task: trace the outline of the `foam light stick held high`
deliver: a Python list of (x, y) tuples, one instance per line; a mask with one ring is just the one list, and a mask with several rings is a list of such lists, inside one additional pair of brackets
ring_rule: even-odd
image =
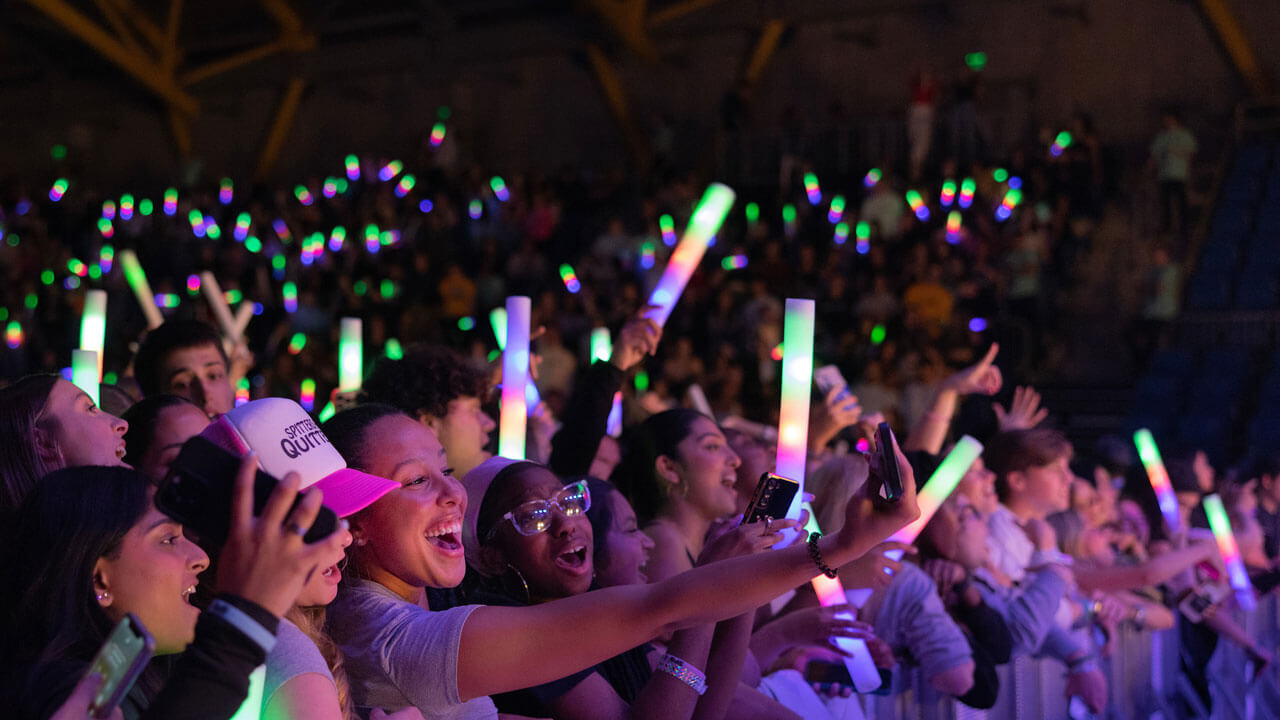
[(96, 352), (98, 363), (97, 370), (101, 375), (105, 336), (107, 294), (105, 290), (97, 289), (86, 290), (81, 325), (79, 349)]
[(235, 334), (236, 324), (225, 296), (218, 281), (211, 271), (202, 271), (199, 276), (199, 288), (203, 293), (228, 343), (233, 346), (240, 342), (240, 337)]
[(1235, 592), (1238, 604), (1246, 611), (1252, 611), (1256, 606), (1252, 586), (1244, 565), (1224, 506), (1219, 496), (1215, 493), (1206, 496), (1203, 501), (1203, 505), (1209, 525), (1227, 569), (1228, 581)]
[(529, 372), (530, 321), (531, 307), (530, 298), (523, 296), (510, 296), (506, 302), (506, 342), (502, 357), (503, 373), (500, 414), (499, 437), (499, 456), (516, 459), (525, 459), (525, 452), (527, 415), (526, 385), (530, 383)]
[(91, 350), (76, 349), (72, 351), (72, 382), (86, 393), (91, 398), (95, 405), (99, 404), (100, 386), (99, 353)]
[[(799, 483), (800, 487), (787, 514), (789, 518), (798, 519), (803, 502), (813, 364), (813, 345), (815, 318), (815, 301), (788, 298), (785, 305), (783, 338), (782, 385), (777, 446), (776, 473)], [(881, 685), (879, 673), (863, 640), (850, 638), (832, 638), (836, 645), (848, 654), (844, 661), (858, 692), (870, 692)], [(817, 597), (823, 607), (846, 604), (845, 594), (839, 579), (818, 575), (812, 582)], [(810, 511), (810, 522), (805, 530), (816, 530), (817, 526)], [(853, 620), (852, 614), (842, 611), (836, 618)], [(788, 542), (789, 535), (784, 534), (784, 544)]]
[(590, 338), (590, 354), (592, 362), (601, 361), (608, 362), (612, 353), (612, 348), (611, 337), (609, 329), (605, 327), (598, 327), (593, 329)]
[(693, 273), (705, 253), (711, 238), (718, 232), (734, 202), (735, 192), (724, 184), (714, 183), (709, 186), (694, 212), (684, 235), (676, 246), (662, 275), (649, 298), (649, 304), (656, 308), (648, 314), (660, 327), (664, 325)]
[(1178, 533), (1180, 524), (1177, 499), (1158, 448), (1150, 430), (1143, 428), (1134, 432), (1134, 440), (1141, 461), (1147, 473), (1149, 481), (1156, 495), (1160, 510), (1171, 533)]
[(156, 304), (155, 297), (135, 253), (128, 249), (122, 249), (120, 253), (120, 261), (126, 280), (142, 308), (149, 329), (154, 329), (162, 324), (164, 320)]
[(363, 340), (362, 319), (345, 317), (341, 319), (340, 332), (339, 359), (339, 391), (351, 391), (360, 389), (363, 377)]

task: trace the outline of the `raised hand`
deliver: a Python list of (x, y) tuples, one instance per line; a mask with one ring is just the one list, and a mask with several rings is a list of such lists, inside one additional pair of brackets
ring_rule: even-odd
[(855, 494), (846, 505), (845, 521), (838, 537), (838, 547), (853, 551), (855, 556), (845, 561), (850, 562), (920, 516), (913, 469), (898, 445), (897, 440), (893, 438), (894, 454), (903, 486), (902, 496), (897, 501), (885, 502), (878, 496), (883, 481), (880, 476), (881, 470), (873, 465), (861, 493)]
[(655, 353), (662, 336), (662, 327), (655, 321), (644, 315), (657, 307), (650, 305), (645, 305), (625, 323), (619, 332), (617, 340), (613, 344), (610, 363), (626, 372), (642, 361), (644, 357)]
[(761, 552), (770, 548), (783, 540), (782, 530), (796, 526), (797, 521), (786, 519), (763, 521), (742, 525), (736, 525), (740, 515), (728, 521), (714, 525), (709, 532), (706, 542), (696, 561), (695, 566), (700, 566), (724, 559)]
[(878, 545), (851, 563), (841, 568), (841, 577), (849, 588), (869, 588), (877, 590), (888, 587), (892, 580), (892, 574), (901, 570), (901, 562), (886, 557), (885, 553), (895, 550), (910, 554), (917, 554), (917, 549), (912, 545), (895, 541), (888, 541)]
[(808, 439), (810, 451), (820, 451), (841, 430), (858, 422), (861, 417), (861, 408), (856, 397), (851, 394), (843, 386), (831, 389), (826, 395), (823, 402), (812, 407)]
[(972, 394), (994, 395), (999, 392), (1003, 382), (1001, 370), (992, 363), (998, 353), (999, 347), (998, 343), (993, 343), (984, 357), (977, 363), (955, 373), (944, 380), (944, 388), (955, 392), (961, 395)]
[(257, 461), (256, 455), (251, 453), (242, 458), (233, 493), (231, 528), (219, 560), (217, 583), (219, 589), (253, 602), (280, 618), (292, 607), (306, 580), (324, 558), (328, 558), (341, 551), (347, 538), (345, 520), (338, 531), (323, 539), (306, 545), (302, 538), (320, 512), (322, 498), (319, 489), (307, 490), (297, 508), (289, 510), (298, 494), (300, 479), (296, 473), (289, 473), (283, 478), (266, 503), (261, 516), (253, 516), (253, 490)]
[(1040, 405), (1041, 399), (1039, 393), (1029, 386), (1018, 386), (1015, 390), (1008, 410), (998, 403), (994, 403), (992, 407), (997, 417), (1000, 431), (1018, 430), (1034, 428), (1047, 417), (1048, 411)]

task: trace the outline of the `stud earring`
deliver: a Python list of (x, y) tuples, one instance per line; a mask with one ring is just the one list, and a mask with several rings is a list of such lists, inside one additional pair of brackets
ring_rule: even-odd
[(96, 599), (101, 603), (110, 601), (111, 595), (109, 591), (104, 591), (96, 594)]
[(362, 537), (358, 537), (354, 539), (355, 546), (366, 546), (366, 539)]

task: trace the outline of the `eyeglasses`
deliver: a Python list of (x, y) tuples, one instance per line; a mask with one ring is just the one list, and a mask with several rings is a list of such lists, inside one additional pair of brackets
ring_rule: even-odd
[(583, 480), (566, 487), (549, 500), (534, 500), (522, 504), (502, 517), (503, 521), (508, 519), (519, 534), (527, 536), (532, 536), (546, 531), (551, 527), (553, 507), (564, 517), (575, 517), (584, 513), (590, 508), (591, 502), (589, 489)]

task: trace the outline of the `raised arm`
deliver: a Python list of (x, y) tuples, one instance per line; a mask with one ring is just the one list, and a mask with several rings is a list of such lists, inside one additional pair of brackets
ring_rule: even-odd
[(907, 450), (922, 450), (935, 455), (940, 453), (960, 396), (975, 393), (993, 395), (999, 391), (1002, 385), (1002, 376), (998, 367), (993, 364), (1000, 345), (993, 343), (986, 354), (978, 363), (955, 373), (943, 380), (928, 409), (910, 430), (905, 446)]
[[(548, 682), (598, 662), (666, 631), (722, 620), (742, 614), (811, 579), (817, 572), (806, 546), (798, 545), (786, 549), (711, 563), (652, 585), (614, 587), (526, 608), (480, 607), (473, 612), (463, 627), (458, 664), (458, 692), (465, 699)], [(901, 501), (885, 505), (872, 500), (880, 485), (873, 476), (863, 493), (849, 500), (845, 523), (839, 535), (823, 537), (816, 543), (824, 563), (834, 568), (849, 563), (919, 515), (911, 467), (898, 450), (898, 462), (905, 490)]]

